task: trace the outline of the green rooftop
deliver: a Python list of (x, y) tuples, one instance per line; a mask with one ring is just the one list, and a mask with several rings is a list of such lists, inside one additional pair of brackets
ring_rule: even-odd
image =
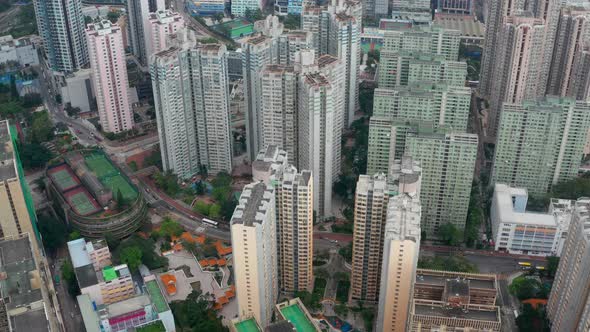
[(109, 266), (107, 267), (105, 267), (102, 271), (104, 280), (106, 281), (110, 281), (116, 279), (118, 277), (116, 272), (114, 268)]
[(146, 286), (148, 294), (158, 313), (161, 313), (169, 310), (167, 303), (155, 279), (150, 281), (146, 282)]
[(254, 318), (249, 318), (251, 319), (244, 320), (239, 322), (234, 325), (237, 332), (261, 332)]
[(315, 332), (317, 331), (314, 325), (308, 319), (305, 314), (297, 304), (292, 305), (288, 306), (281, 309), (280, 310), (285, 319), (291, 322), (298, 332)]

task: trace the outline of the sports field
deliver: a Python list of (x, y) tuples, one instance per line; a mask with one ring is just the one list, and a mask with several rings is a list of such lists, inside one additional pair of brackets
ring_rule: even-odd
[(116, 198), (117, 192), (120, 190), (123, 197), (127, 202), (132, 202), (137, 197), (137, 193), (124, 177), (120, 175), (114, 175), (116, 176), (107, 177), (100, 179), (102, 183), (112, 191), (114, 197)]
[(105, 156), (101, 154), (92, 154), (85, 157), (85, 161), (90, 170), (95, 174), (101, 183), (112, 191), (114, 198), (120, 190), (124, 199), (128, 202), (134, 201), (137, 196), (137, 192), (131, 185), (119, 172)]
[(103, 177), (117, 174), (118, 172), (111, 163), (104, 155), (98, 154), (92, 154), (85, 157), (85, 161), (87, 165), (94, 174), (100, 179)]
[(75, 210), (77, 214), (84, 216), (94, 213), (100, 210), (99, 206), (83, 188), (77, 188), (80, 190), (74, 189), (73, 191), (66, 194), (66, 197), (70, 205)]
[(49, 175), (52, 179), (55, 184), (59, 187), (60, 191), (66, 191), (76, 186), (80, 183), (74, 176), (69, 169), (67, 165), (62, 165), (48, 171)]
[(299, 308), (300, 307), (296, 304), (285, 307), (280, 310), (283, 316), (293, 324), (295, 328), (298, 332), (315, 332), (316, 330), (314, 326), (308, 319), (303, 311)]

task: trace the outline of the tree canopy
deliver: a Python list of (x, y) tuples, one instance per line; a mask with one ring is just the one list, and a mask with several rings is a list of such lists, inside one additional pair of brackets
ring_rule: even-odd
[(462, 256), (452, 256), (444, 257), (437, 256), (433, 257), (421, 257), (418, 262), (418, 268), (424, 269), (441, 270), (461, 272), (475, 273), (479, 272), (478, 271), (477, 267)]
[(62, 221), (48, 215), (40, 214), (38, 218), (38, 227), (42, 237), (43, 244), (48, 250), (53, 252), (64, 245), (65, 245), (67, 238), (68, 234), (66, 225)]
[(136, 246), (130, 246), (122, 249), (119, 255), (120, 262), (127, 264), (127, 265), (131, 271), (137, 271), (138, 267), (142, 264), (142, 258), (143, 254), (140, 248)]
[(439, 237), (449, 245), (453, 246), (457, 245), (461, 242), (462, 238), (462, 234), (461, 233), (454, 224), (449, 223), (445, 223), (439, 227), (438, 233)]
[(173, 314), (177, 325), (181, 331), (190, 331), (197, 332), (201, 331), (214, 332), (225, 332), (229, 330), (222, 325), (221, 319), (217, 316), (215, 311), (211, 309), (211, 304), (213, 300), (212, 296), (208, 294), (202, 294), (200, 290), (195, 290), (189, 294), (186, 300), (182, 301), (173, 301), (170, 305)]

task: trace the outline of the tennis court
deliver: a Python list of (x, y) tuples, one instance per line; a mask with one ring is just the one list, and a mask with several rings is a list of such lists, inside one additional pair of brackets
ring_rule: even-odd
[(74, 176), (70, 170), (69, 170), (67, 165), (62, 165), (48, 171), (49, 175), (53, 181), (59, 188), (63, 192), (75, 187), (80, 183)]
[(295, 329), (299, 332), (314, 332), (317, 330), (312, 323), (308, 319), (305, 314), (297, 304), (294, 304), (281, 309), (280, 310), (282, 315), (294, 325)]
[(74, 209), (77, 214), (84, 216), (89, 215), (96, 212), (100, 210), (100, 208), (98, 205), (83, 188), (78, 188), (81, 190), (75, 190), (66, 194), (66, 197), (70, 205)]

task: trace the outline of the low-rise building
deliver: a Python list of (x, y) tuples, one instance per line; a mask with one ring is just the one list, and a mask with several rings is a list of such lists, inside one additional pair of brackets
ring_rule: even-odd
[(574, 205), (571, 200), (552, 199), (547, 213), (530, 212), (526, 211), (528, 196), (527, 190), (523, 188), (516, 188), (503, 184), (497, 183), (495, 187), (490, 214), (492, 225), (493, 240), (497, 251), (505, 251), (515, 254), (523, 254), (545, 256), (551, 255), (560, 257), (568, 230)]
[(450, 30), (459, 30), (461, 33), (461, 42), (464, 44), (483, 46), (483, 42), (485, 38), (485, 27), (482, 22), (478, 21), (476, 17), (469, 15), (439, 14), (437, 12), (434, 22), (437, 25)]
[(158, 331), (172, 332), (176, 331), (173, 315), (156, 281), (155, 276), (150, 274), (144, 278), (144, 286), (142, 293), (127, 299), (110, 304), (97, 305), (93, 303), (92, 298), (87, 294), (82, 294), (77, 297), (77, 301), (81, 311), (83, 320), (87, 332), (144, 331), (140, 328), (158, 324), (162, 327)]
[(26, 37), (14, 39), (11, 35), (8, 35), (0, 37), (0, 63), (15, 62), (24, 67), (38, 65), (39, 63), (37, 48), (31, 41), (30, 39)]
[(64, 105), (70, 104), (69, 105), (74, 108), (80, 108), (80, 113), (89, 113), (97, 110), (93, 86), (92, 69), (81, 69), (74, 73), (64, 78), (61, 87), (61, 93)]
[(410, 308), (410, 317), (407, 331), (415, 332), (422, 331), (480, 331), (499, 332), (501, 328), (501, 320), (500, 307), (496, 305), (498, 290), (498, 284), (496, 276), (492, 274), (478, 274), (417, 269), (416, 278), (414, 289), (414, 296)]
[(202, 16), (212, 16), (219, 13), (223, 14), (225, 10), (225, 0), (193, 0), (185, 2), (187, 8), (193, 15)]
[[(87, 294), (95, 305), (110, 304), (124, 300), (133, 297), (135, 293), (134, 283), (132, 279), (131, 274), (126, 264), (114, 266), (105, 266), (99, 269), (94, 265), (91, 256), (92, 251), (89, 253), (86, 241), (82, 238), (68, 242), (68, 249), (81, 294)], [(105, 262), (104, 258), (101, 263)], [(108, 257), (110, 261), (110, 254)]]
[(46, 289), (47, 285), (46, 280), (42, 279), (38, 264), (34, 257), (29, 233), (0, 239), (0, 331), (13, 332), (47, 332), (51, 331), (46, 310), (50, 305), (44, 298), (48, 295)]

